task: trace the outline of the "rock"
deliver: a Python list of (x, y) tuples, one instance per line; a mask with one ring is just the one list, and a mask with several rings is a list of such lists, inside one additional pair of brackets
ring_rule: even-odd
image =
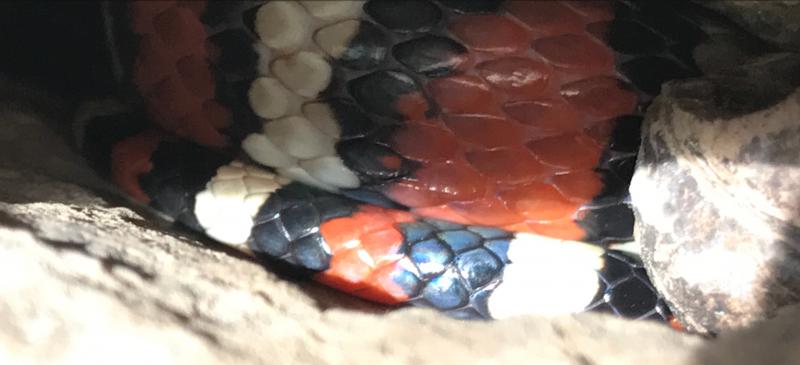
[(657, 289), (664, 295), (679, 320), (691, 330), (706, 333), (719, 333), (749, 326), (756, 322), (773, 316), (780, 307), (800, 302), (800, 88), (800, 54), (781, 53), (764, 55), (736, 68), (725, 70), (702, 78), (668, 83), (648, 111), (643, 128), (643, 141), (631, 189), (637, 220), (635, 235), (642, 247), (642, 257)]
[(696, 354), (695, 361), (699, 364), (800, 364), (800, 327), (796, 326), (800, 318), (800, 306), (792, 306), (780, 310), (774, 319), (754, 325), (751, 329), (721, 335), (717, 342), (703, 348)]
[(719, 12), (739, 24), (744, 28), (760, 38), (785, 50), (800, 51), (800, 2), (793, 0), (775, 0), (765, 1), (761, 0), (707, 1), (695, 1), (701, 5)]

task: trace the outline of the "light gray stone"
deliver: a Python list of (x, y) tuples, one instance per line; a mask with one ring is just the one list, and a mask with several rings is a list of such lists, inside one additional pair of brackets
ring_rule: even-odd
[(697, 352), (694, 361), (700, 364), (800, 364), (800, 327), (796, 325), (800, 319), (800, 306), (793, 306), (780, 309), (775, 318), (766, 322), (759, 323), (750, 328), (725, 334), (719, 337), (717, 341), (702, 348)]
[(679, 320), (692, 331), (717, 333), (745, 327), (774, 315), (780, 307), (800, 302), (800, 89), (800, 55), (783, 53), (765, 55), (741, 66), (699, 79), (668, 83), (648, 111), (643, 128), (643, 141), (631, 189), (637, 220), (635, 234), (642, 247), (642, 256), (655, 286), (666, 298)]

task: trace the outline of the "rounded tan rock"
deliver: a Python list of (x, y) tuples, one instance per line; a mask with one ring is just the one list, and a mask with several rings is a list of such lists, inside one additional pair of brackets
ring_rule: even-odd
[(692, 331), (718, 333), (746, 327), (773, 316), (779, 308), (800, 302), (800, 88), (800, 56), (789, 54), (770, 54), (752, 60), (741, 66), (711, 74), (706, 78), (669, 83), (650, 108), (643, 129), (643, 140), (636, 171), (630, 188), (637, 219), (635, 234), (642, 247), (642, 256), (654, 284), (665, 297), (679, 320)]

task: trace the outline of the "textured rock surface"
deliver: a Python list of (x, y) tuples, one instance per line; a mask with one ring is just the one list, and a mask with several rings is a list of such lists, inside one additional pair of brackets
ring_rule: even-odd
[(794, 0), (771, 0), (765, 1), (761, 0), (735, 1), (701, 1), (697, 3), (720, 12), (741, 25), (752, 33), (780, 48), (796, 51), (800, 51), (800, 6), (800, 1)]
[(656, 286), (665, 296), (680, 320), (691, 329), (703, 332), (719, 332), (748, 326), (756, 321), (773, 316), (778, 308), (800, 301), (800, 90), (795, 90), (800, 84), (800, 55), (783, 53), (765, 55), (739, 67), (714, 74), (705, 78), (667, 84), (648, 112), (636, 174), (631, 185), (631, 192), (637, 215), (636, 235), (642, 246), (643, 257)]
[(800, 318), (800, 307), (792, 306), (779, 311), (775, 318), (767, 322), (760, 323), (745, 331), (732, 332), (724, 335), (715, 343), (699, 350), (693, 360), (698, 364), (800, 364), (800, 327), (796, 326)]

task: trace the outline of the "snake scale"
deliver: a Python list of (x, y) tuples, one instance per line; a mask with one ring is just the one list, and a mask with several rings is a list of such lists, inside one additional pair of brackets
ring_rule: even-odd
[(183, 225), (223, 243), (252, 252), (266, 263), (281, 262), (316, 281), (366, 299), (390, 305), (409, 304), (434, 308), (457, 318), (505, 318), (527, 314), (551, 314), (599, 311), (637, 319), (671, 320), (669, 308), (653, 287), (637, 255), (618, 246), (632, 239), (633, 216), (626, 191), (635, 167), (642, 115), (664, 81), (701, 75), (691, 51), (706, 38), (707, 24), (720, 26), (718, 20), (687, 1), (518, 1), (478, 0), (242, 1), (151, 1), (109, 2), (104, 9), (108, 40), (124, 102), (84, 111), (76, 123), (81, 150), (97, 168), (137, 201), (147, 204)]

